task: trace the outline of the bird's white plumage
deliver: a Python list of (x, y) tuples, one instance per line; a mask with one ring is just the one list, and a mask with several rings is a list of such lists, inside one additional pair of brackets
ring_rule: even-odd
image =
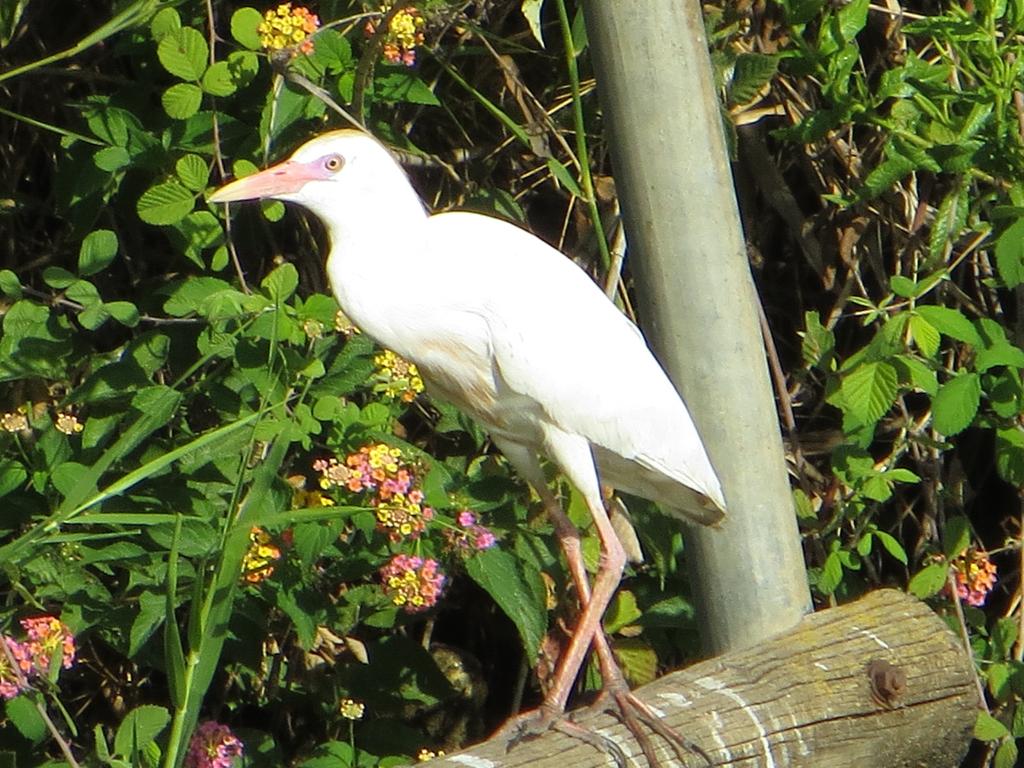
[[(540, 239), (510, 223), (476, 213), (456, 212), (428, 215), (401, 168), (376, 140), (354, 131), (336, 131), (305, 144), (290, 159), (317, 176), (295, 190), (272, 195), (304, 205), (323, 219), (333, 243), (326, 269), (343, 310), (364, 332), (418, 365), (429, 387), (480, 421), (522, 470), (524, 449), (554, 458), (574, 483), (591, 485), (585, 460), (580, 459), (581, 439), (591, 446), (605, 483), (659, 503), (667, 510), (709, 525), (721, 519), (725, 505), (720, 485), (685, 406), (635, 326), (616, 309), (583, 271)], [(317, 164), (325, 157), (343, 157), (343, 168), (330, 175)]]

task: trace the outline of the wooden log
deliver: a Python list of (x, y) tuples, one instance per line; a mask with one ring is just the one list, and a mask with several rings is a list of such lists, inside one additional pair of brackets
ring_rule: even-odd
[[(944, 768), (958, 765), (967, 750), (979, 704), (971, 659), (941, 619), (922, 603), (895, 590), (880, 590), (854, 603), (807, 616), (796, 628), (754, 647), (731, 653), (670, 674), (636, 691), (670, 726), (706, 751), (713, 766), (847, 768), (851, 766)], [(472, 768), (584, 768), (614, 765), (610, 756), (579, 740), (553, 731), (507, 750), (504, 740), (493, 739), (437, 761)], [(573, 720), (617, 743), (635, 766), (646, 764), (636, 742), (616, 718), (598, 709), (574, 711)], [(707, 766), (700, 756), (690, 753), (683, 762), (669, 746), (652, 735), (664, 765)]]

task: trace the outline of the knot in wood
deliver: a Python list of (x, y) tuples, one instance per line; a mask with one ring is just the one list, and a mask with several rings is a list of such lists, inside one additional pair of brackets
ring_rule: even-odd
[(903, 669), (883, 659), (872, 659), (866, 667), (866, 673), (868, 677), (872, 700), (881, 707), (890, 708), (898, 705), (899, 698), (907, 691), (907, 675)]

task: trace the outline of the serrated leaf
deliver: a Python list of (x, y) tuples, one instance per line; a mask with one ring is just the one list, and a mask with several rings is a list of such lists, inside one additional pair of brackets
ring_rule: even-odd
[(147, 223), (155, 225), (167, 225), (180, 221), (192, 211), (194, 204), (194, 195), (177, 180), (169, 180), (149, 188), (140, 198), (137, 204), (137, 211), (141, 220)]
[(117, 238), (113, 230), (101, 229), (92, 232), (84, 238), (80, 247), (78, 263), (78, 270), (80, 275), (87, 276), (94, 274), (103, 270), (112, 262), (117, 252), (118, 246)]
[(890, 409), (898, 391), (898, 375), (893, 365), (884, 361), (862, 363), (842, 380), (840, 388), (846, 404), (853, 415), (863, 424), (874, 424)]
[(939, 262), (944, 260), (947, 243), (959, 235), (959, 223), (961, 219), (961, 213), (958, 209), (961, 202), (961, 190), (960, 186), (954, 186), (943, 199), (933, 220), (929, 236), (929, 257), (932, 262)]
[(1005, 725), (984, 711), (979, 711), (974, 728), (974, 737), (980, 741), (995, 741), (1004, 738), (1009, 735), (1009, 731)]
[(805, 329), (802, 335), (801, 349), (803, 359), (806, 365), (814, 366), (826, 372), (829, 368), (828, 363), (831, 359), (835, 344), (834, 333), (821, 323), (817, 312), (809, 311), (805, 313)]
[(925, 305), (916, 307), (915, 313), (924, 318), (942, 334), (967, 343), (981, 349), (984, 345), (980, 335), (972, 322), (959, 310), (947, 307), (932, 305)]
[(917, 284), (911, 279), (901, 275), (895, 275), (890, 278), (890, 289), (898, 296), (906, 298), (910, 298), (914, 297), (917, 289)]
[(642, 617), (642, 613), (638, 607), (635, 594), (628, 590), (617, 592), (603, 618), (604, 627), (607, 634), (614, 634), (625, 627), (635, 623)]
[(658, 665), (658, 658), (656, 653), (649, 643), (640, 638), (616, 638), (613, 647), (614, 654), (620, 665), (622, 671), (631, 687), (638, 687), (651, 682), (657, 677)]
[(242, 7), (235, 11), (230, 22), (230, 29), (232, 37), (242, 46), (251, 50), (260, 50), (260, 45), (258, 28), (263, 19), (259, 11), (251, 7)]
[(209, 167), (205, 159), (195, 154), (187, 154), (177, 160), (175, 167), (176, 173), (178, 177), (188, 189), (197, 192), (204, 190), (208, 183)]
[(293, 264), (286, 262), (276, 268), (261, 281), (261, 287), (272, 301), (283, 302), (293, 294), (298, 286), (298, 272)]
[(34, 703), (32, 696), (23, 694), (7, 701), (5, 709), (7, 718), (25, 738), (34, 743), (40, 742), (48, 732), (46, 725)]
[(1019, 219), (999, 235), (995, 247), (996, 265), (1001, 278), (1008, 288), (1014, 288), (1024, 282), (1024, 219)]
[[(1018, 765), (1018, 748), (1014, 739), (1006, 739), (1000, 745), (996, 752), (993, 764), (993, 768), (1013, 768)], [(1018, 702), (1017, 709), (1022, 708)]]
[(201, 83), (202, 90), (214, 96), (225, 97), (235, 92), (236, 88), (235, 78), (227, 61), (220, 61), (213, 64), (204, 72)]
[(206, 41), (199, 31), (190, 27), (184, 27), (167, 33), (160, 41), (157, 48), (158, 59), (168, 72), (186, 81), (196, 82), (200, 80), (206, 68), (209, 51)]
[[(236, 89), (245, 87), (254, 79), (259, 70), (259, 60), (256, 54), (248, 50), (244, 51), (234, 51), (227, 56), (227, 63), (233, 84)], [(317, 41), (317, 49), (321, 46), (319, 35)]]
[(999, 476), (1004, 480), (1014, 486), (1024, 485), (1024, 432), (1016, 426), (996, 430), (996, 466)]
[(135, 304), (128, 301), (105, 302), (104, 307), (111, 317), (124, 326), (133, 328), (138, 325), (140, 318), (140, 314)]
[(894, 537), (887, 533), (882, 531), (875, 531), (875, 536), (881, 543), (884, 549), (893, 557), (904, 565), (908, 563), (907, 555), (903, 547)]
[(346, 37), (333, 29), (325, 29), (316, 35), (315, 56), (331, 73), (339, 73), (349, 68), (352, 63), (352, 52), (351, 45)]
[(944, 436), (951, 436), (957, 434), (970, 425), (976, 414), (980, 403), (981, 389), (980, 377), (975, 373), (962, 373), (941, 386), (932, 403), (933, 417), (933, 427)]
[(771, 80), (777, 72), (779, 60), (777, 56), (754, 53), (742, 53), (736, 59), (729, 95), (732, 104), (741, 105), (746, 104), (757, 98), (761, 91)]
[(173, 119), (185, 120), (195, 115), (198, 111), (202, 102), (202, 90), (196, 85), (189, 83), (178, 83), (165, 90), (161, 96), (161, 102), (166, 114)]
[(180, 16), (175, 8), (163, 8), (154, 16), (150, 24), (150, 32), (155, 42), (159, 43), (166, 35), (175, 32), (181, 28), (181, 23)]
[(489, 548), (466, 560), (466, 570), (469, 576), (494, 599), (496, 603), (517, 628), (527, 657), (533, 658), (540, 648), (540, 644), (547, 627), (545, 601), (545, 590), (538, 573), (525, 568), (526, 564), (517, 560), (510, 554), (497, 548)]
[(933, 563), (926, 566), (912, 577), (908, 585), (908, 591), (918, 598), (923, 599), (936, 595), (946, 586), (948, 566), (944, 563)]
[(938, 381), (935, 371), (921, 360), (905, 355), (901, 355), (894, 359), (894, 363), (901, 372), (901, 383), (922, 391), (933, 396), (938, 392)]
[(910, 329), (916, 346), (925, 357), (932, 358), (937, 354), (941, 338), (939, 331), (923, 317), (918, 315), (912, 315), (909, 321)]

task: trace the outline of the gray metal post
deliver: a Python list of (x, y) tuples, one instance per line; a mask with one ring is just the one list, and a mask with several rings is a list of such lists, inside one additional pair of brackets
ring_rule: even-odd
[(624, 220), (632, 268), (637, 280), (640, 318), (653, 348), (684, 395), (723, 484), (730, 514), (720, 530), (689, 530), (686, 539), (705, 650), (715, 654), (746, 647), (794, 625), (810, 605), (803, 560), (749, 270), (698, 0), (584, 0), (584, 14)]

